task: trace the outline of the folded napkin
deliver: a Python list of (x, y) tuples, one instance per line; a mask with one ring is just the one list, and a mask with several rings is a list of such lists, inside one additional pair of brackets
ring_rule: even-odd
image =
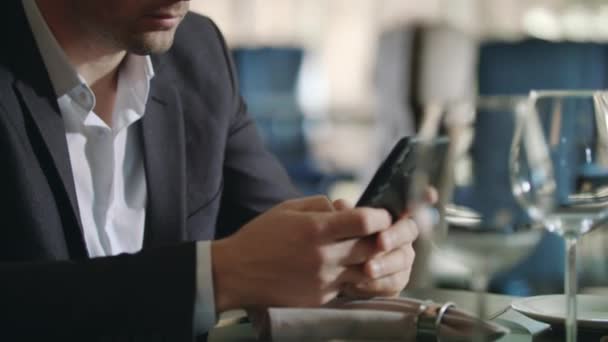
[(261, 340), (268, 341), (295, 341), (364, 340), (421, 341), (471, 341), (474, 334), (481, 333), (486, 341), (494, 341), (508, 333), (508, 329), (487, 321), (482, 321), (467, 313), (457, 309), (451, 303), (443, 304), (404, 298), (375, 298), (367, 300), (349, 300), (339, 299), (321, 308), (270, 308), (255, 325)]

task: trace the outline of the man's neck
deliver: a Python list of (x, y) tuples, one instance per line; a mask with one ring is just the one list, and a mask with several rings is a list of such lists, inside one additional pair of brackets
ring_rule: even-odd
[(65, 20), (64, 18), (74, 17), (74, 13), (65, 13), (70, 11), (70, 6), (61, 4), (62, 0), (36, 0), (39, 8), (47, 24), (73, 66), (91, 87), (95, 87), (99, 81), (99, 86), (109, 83), (106, 81), (116, 79), (115, 75), (126, 54), (126, 51), (104, 44), (100, 40), (99, 36), (92, 37), (73, 20)]
[(117, 92), (118, 70), (126, 55), (126, 51), (117, 48), (103, 42), (99, 35), (95, 35), (78, 26), (77, 22), (63, 19), (74, 17), (76, 13), (68, 13), (71, 7), (67, 4), (61, 4), (61, 0), (35, 0), (47, 24), (65, 53), (70, 62), (91, 88), (96, 98), (95, 113), (110, 126), (112, 125), (112, 115)]

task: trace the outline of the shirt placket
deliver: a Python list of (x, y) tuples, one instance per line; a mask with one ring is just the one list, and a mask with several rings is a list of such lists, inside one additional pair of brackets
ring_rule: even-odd
[(113, 199), (115, 192), (115, 177), (114, 172), (116, 163), (115, 159), (113, 134), (111, 128), (107, 127), (97, 127), (100, 151), (98, 151), (100, 156), (97, 160), (99, 165), (95, 166), (97, 170), (101, 170), (97, 189), (95, 189), (95, 193), (99, 195), (101, 204), (99, 213), (100, 219), (97, 221), (101, 223), (98, 229), (105, 255), (113, 255), (111, 238), (109, 234), (111, 230), (110, 228), (114, 216)]
[(91, 166), (91, 171), (93, 199), (92, 208), (97, 236), (99, 243), (103, 249), (103, 255), (113, 255), (112, 245), (108, 227), (112, 224), (113, 216), (113, 201), (115, 182), (114, 176), (115, 165), (114, 136), (111, 127), (106, 124), (93, 110), (94, 104), (94, 96), (91, 90), (83, 84), (76, 93), (76, 101), (82, 108), (85, 115), (83, 124), (87, 142), (85, 149), (86, 154)]

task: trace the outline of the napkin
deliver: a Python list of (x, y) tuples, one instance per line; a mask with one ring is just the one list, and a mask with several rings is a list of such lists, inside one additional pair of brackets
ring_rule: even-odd
[(445, 341), (470, 341), (477, 332), (483, 334), (485, 341), (494, 341), (507, 334), (509, 330), (492, 322), (482, 321), (467, 313), (454, 307), (450, 303), (442, 304), (405, 298), (375, 298), (367, 300), (350, 300), (340, 299), (320, 308), (270, 308), (255, 325), (261, 340), (268, 341), (292, 341), (365, 340), (415, 341), (423, 339)]

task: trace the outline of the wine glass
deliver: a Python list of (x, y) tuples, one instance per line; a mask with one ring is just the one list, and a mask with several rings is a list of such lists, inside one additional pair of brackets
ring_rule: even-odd
[[(514, 139), (524, 117), (529, 114), (529, 102), (527, 97), (493, 96), (460, 101), (449, 105), (447, 109), (425, 118), (417, 137), (417, 160), (410, 206), (415, 208), (416, 215), (423, 216), (422, 220), (434, 222), (433, 229), (422, 232), (421, 236), (429, 241), (435, 253), (460, 263), (471, 271), (472, 279), (471, 286), (478, 294), (477, 314), (482, 320), (486, 318), (485, 297), (489, 276), (514, 264), (529, 254), (543, 235), (542, 225), (533, 223), (514, 198), (509, 170), (510, 157)], [(437, 200), (431, 208), (423, 203), (430, 188), (437, 192)]]
[(528, 116), (516, 140), (513, 151), (512, 172), (515, 195), (534, 220), (541, 223), (549, 230), (560, 235), (565, 239), (566, 247), (565, 289), (566, 295), (566, 341), (571, 342), (576, 341), (577, 331), (577, 313), (576, 294), (577, 290), (576, 247), (579, 237), (606, 221), (608, 217), (608, 120), (608, 93), (600, 91), (532, 91), (530, 97), (530, 103), (535, 113)]

